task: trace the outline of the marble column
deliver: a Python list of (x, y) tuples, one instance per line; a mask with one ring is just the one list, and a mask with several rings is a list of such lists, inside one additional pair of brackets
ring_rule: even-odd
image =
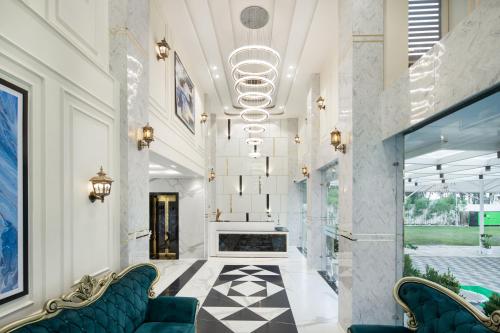
[(295, 181), (300, 178), (299, 173), (300, 167), (298, 161), (298, 145), (294, 140), (295, 135), (298, 134), (298, 118), (290, 118), (286, 120), (287, 124), (289, 144), (288, 145), (288, 176), (289, 180), (288, 184), (287, 209), (287, 227), (289, 230), (289, 246), (300, 246), (299, 243), (300, 226), (301, 196), (299, 189)]
[(148, 172), (149, 154), (147, 149), (138, 150), (137, 143), (143, 126), (148, 122), (149, 78), (149, 52), (151, 48), (149, 41), (149, 1), (139, 0), (109, 0), (110, 41), (110, 72), (120, 84), (120, 115), (121, 119), (120, 128), (120, 221), (121, 266), (125, 267), (132, 264), (149, 260), (149, 176)]
[(309, 267), (317, 270), (321, 270), (322, 254), (322, 223), (321, 214), (322, 208), (321, 201), (322, 197), (321, 182), (321, 172), (317, 167), (317, 160), (318, 148), (320, 145), (320, 132), (319, 115), (316, 100), (320, 93), (320, 77), (318, 73), (311, 76), (310, 87), (307, 103), (307, 125), (306, 129), (309, 140), (309, 150), (306, 157), (307, 164), (310, 174), (307, 180), (307, 260)]
[(393, 137), (383, 142), (380, 97), (383, 89), (384, 13), (384, 0), (339, 0), (340, 55), (339, 72), (339, 128), (347, 145), (347, 154), (339, 154), (339, 183), (340, 187), (339, 216), (340, 245), (339, 320), (345, 330), (351, 323), (380, 324), (402, 324), (401, 311), (392, 298), (392, 288), (401, 275), (402, 233), (402, 216), (401, 211), (403, 195), (402, 191), (403, 141), (401, 137)]

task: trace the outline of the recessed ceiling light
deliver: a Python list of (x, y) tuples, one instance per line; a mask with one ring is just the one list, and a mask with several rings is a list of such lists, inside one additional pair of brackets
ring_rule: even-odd
[(214, 77), (215, 79), (219, 79), (220, 77), (220, 75), (219, 74), (215, 74)]
[(175, 168), (173, 169), (177, 168), (177, 166), (172, 164), (172, 165), (169, 166), (173, 168)]
[(284, 107), (282, 104), (280, 107), (279, 105), (279, 109), (282, 109), (280, 110), (284, 109)]
[(288, 70), (293, 70), (295, 67), (292, 65), (291, 64), (288, 68), (290, 69)]
[(166, 169), (168, 170), (150, 170), (149, 173), (153, 175), (180, 175), (181, 173), (175, 170), (171, 169)]
[(287, 73), (287, 78), (292, 78), (293, 75), (289, 73), (288, 75)]
[(215, 65), (212, 65), (211, 68), (214, 72), (216, 70), (219, 68)]
[(228, 110), (230, 108), (228, 106), (224, 106), (224, 110)]

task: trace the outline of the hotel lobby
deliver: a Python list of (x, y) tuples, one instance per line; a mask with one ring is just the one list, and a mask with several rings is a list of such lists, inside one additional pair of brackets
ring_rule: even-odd
[(500, 0), (4, 0), (0, 2), (0, 285), (0, 333), (98, 332), (219, 333), (484, 333), (500, 331)]

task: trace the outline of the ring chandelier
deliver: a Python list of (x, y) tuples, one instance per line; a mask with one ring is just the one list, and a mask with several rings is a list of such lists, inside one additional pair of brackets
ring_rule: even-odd
[(265, 77), (254, 75), (245, 76), (237, 79), (233, 87), (238, 94), (242, 94), (248, 91), (243, 91), (245, 90), (258, 89), (262, 89), (264, 93), (272, 95), (275, 90), (275, 85), (273, 81)]
[(252, 138), (247, 138), (246, 140), (246, 144), (251, 145), (259, 145), (263, 143), (263, 139), (262, 138), (254, 137)]
[(262, 125), (258, 124), (249, 124), (243, 127), (244, 131), (245, 131), (252, 134), (257, 134), (265, 132), (266, 128)]
[(245, 52), (250, 53), (256, 54), (256, 53), (260, 52), (264, 54), (270, 55), (270, 59), (275, 60), (269, 63), (275, 67), (278, 67), (281, 59), (279, 53), (275, 50), (269, 47), (262, 45), (248, 45), (235, 49), (229, 56), (228, 61), (231, 67), (237, 67), (236, 65), (238, 56)]
[(269, 113), (267, 110), (259, 108), (249, 108), (242, 110), (240, 113), (240, 117), (244, 120), (248, 122), (261, 122), (267, 120), (269, 117)]
[(250, 108), (263, 108), (268, 106), (272, 103), (272, 99), (271, 95), (261, 92), (254, 91), (252, 92), (247, 92), (243, 93), (238, 96), (237, 101), (241, 106), (247, 109)]

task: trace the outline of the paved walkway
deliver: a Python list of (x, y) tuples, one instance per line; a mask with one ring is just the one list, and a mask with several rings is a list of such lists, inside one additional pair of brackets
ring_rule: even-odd
[(441, 273), (445, 273), (449, 269), (460, 282), (461, 285), (476, 286), (481, 286), (495, 291), (500, 292), (500, 247), (495, 247), (490, 255), (481, 255), (476, 247), (456, 246), (421, 246), (416, 250), (411, 250), (405, 249), (405, 253), (411, 254), (412, 259), (415, 267), (424, 272), (427, 265), (437, 270)]

